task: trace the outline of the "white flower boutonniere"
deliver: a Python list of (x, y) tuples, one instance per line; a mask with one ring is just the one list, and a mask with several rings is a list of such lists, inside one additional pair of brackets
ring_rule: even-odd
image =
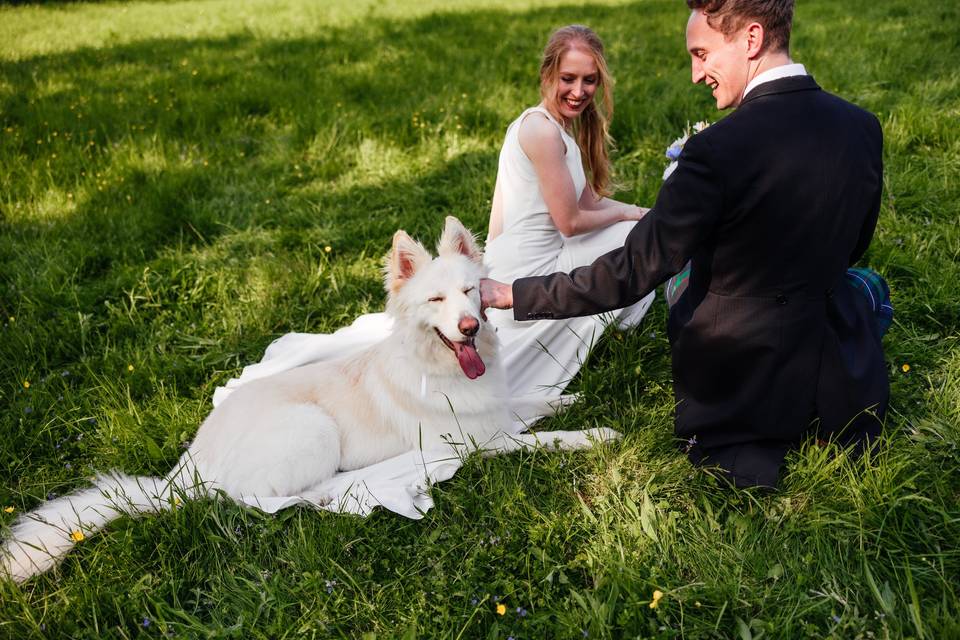
[(708, 127), (710, 123), (705, 121), (700, 121), (686, 128), (683, 135), (675, 140), (666, 150), (665, 155), (671, 162), (666, 168), (663, 175), (663, 180), (667, 179), (677, 167), (678, 161), (683, 147), (691, 135), (698, 133)]

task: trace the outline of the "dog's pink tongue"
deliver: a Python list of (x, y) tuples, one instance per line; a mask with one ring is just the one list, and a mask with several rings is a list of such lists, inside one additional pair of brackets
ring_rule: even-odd
[(475, 379), (485, 373), (485, 366), (474, 345), (454, 342), (458, 362), (466, 376), (471, 379)]

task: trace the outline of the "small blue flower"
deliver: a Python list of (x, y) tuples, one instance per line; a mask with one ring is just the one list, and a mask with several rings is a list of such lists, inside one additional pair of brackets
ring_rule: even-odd
[(326, 580), (325, 583), (326, 590), (328, 594), (332, 593), (337, 585), (337, 581), (335, 580)]
[(72, 469), (72, 464), (69, 462), (68, 462), (64, 464), (65, 469), (70, 470)]
[(33, 410), (32, 406), (28, 406), (23, 409), (25, 414), (30, 414), (34, 411)]
[(521, 617), (526, 617), (528, 613), (526, 609), (521, 607), (517, 607), (516, 609), (516, 613)]
[(831, 616), (831, 618), (835, 624), (836, 622), (838, 625), (841, 621), (841, 617), (835, 614)]
[(672, 161), (677, 161), (681, 153), (683, 146), (684, 145), (675, 143), (668, 147), (665, 154), (668, 159)]
[(470, 602), (471, 606), (475, 606), (478, 604), (478, 600), (475, 596), (474, 598), (471, 598)]
[(148, 617), (144, 617), (141, 623), (142, 628), (147, 628), (151, 625), (151, 621)]
[(587, 638), (589, 635), (587, 629), (583, 629), (581, 630), (582, 636), (583, 638)]

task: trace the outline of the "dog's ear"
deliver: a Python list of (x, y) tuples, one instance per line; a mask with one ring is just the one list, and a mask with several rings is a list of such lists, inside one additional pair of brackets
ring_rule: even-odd
[(412, 239), (405, 231), (399, 230), (394, 234), (392, 248), (386, 259), (385, 272), (385, 282), (387, 290), (393, 294), (397, 291), (421, 268), (430, 262), (432, 258), (425, 248), (418, 242)]
[(463, 255), (477, 263), (482, 263), (482, 253), (474, 237), (455, 216), (446, 216), (445, 227), (437, 246), (438, 255)]

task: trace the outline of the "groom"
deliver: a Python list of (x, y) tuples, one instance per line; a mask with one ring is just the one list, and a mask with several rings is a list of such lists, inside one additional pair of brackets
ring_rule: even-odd
[(864, 255), (877, 223), (882, 183), (882, 133), (875, 116), (825, 91), (788, 55), (794, 0), (686, 0), (691, 11), (686, 34), (694, 82), (708, 85), (719, 109), (735, 108), (730, 115), (687, 140), (677, 168), (662, 186), (653, 209), (632, 229), (623, 246), (570, 273), (518, 279), (510, 286), (490, 280), (480, 282), (484, 306), (513, 309), (516, 320), (571, 317), (598, 313), (632, 304), (692, 261), (688, 288), (671, 309), (668, 324), (676, 401), (675, 433), (693, 463), (721, 467), (737, 486), (775, 486), (784, 455), (808, 434), (860, 448), (879, 432), (890, 392), (878, 328), (868, 298), (848, 283), (844, 272)]

